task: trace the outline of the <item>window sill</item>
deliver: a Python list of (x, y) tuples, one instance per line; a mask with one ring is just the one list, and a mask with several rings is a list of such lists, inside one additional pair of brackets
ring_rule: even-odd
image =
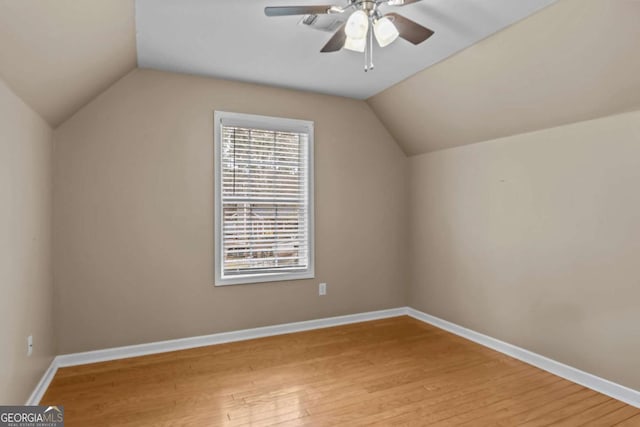
[(256, 274), (240, 275), (218, 278), (216, 278), (214, 285), (219, 286), (239, 285), (248, 284), (255, 284), (278, 281), (286, 281), (308, 279), (312, 279), (316, 277), (313, 271), (302, 271), (304, 272), (288, 273)]

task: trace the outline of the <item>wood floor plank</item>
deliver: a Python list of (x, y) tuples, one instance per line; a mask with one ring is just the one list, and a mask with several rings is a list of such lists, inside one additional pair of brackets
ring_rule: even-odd
[(571, 427), (577, 425), (577, 424), (582, 425), (594, 419), (602, 419), (602, 417), (620, 408), (624, 407), (624, 403), (613, 399), (609, 399), (601, 404), (594, 406), (589, 409), (582, 411), (575, 415), (571, 416), (559, 421), (554, 422), (554, 426), (563, 427)]
[(640, 415), (636, 415), (636, 416), (631, 417), (624, 420), (618, 423), (614, 424), (617, 427), (639, 427), (640, 425)]
[(590, 409), (612, 399), (604, 395), (596, 393), (578, 401), (566, 405), (554, 411), (548, 412), (539, 417), (519, 425), (525, 427), (539, 427), (557, 423), (568, 420), (571, 422), (577, 418), (577, 414)]
[(425, 385), (420, 399), (415, 399), (417, 395), (403, 396), (396, 388), (380, 393), (376, 397), (365, 396), (340, 408), (327, 407), (322, 411), (314, 411), (314, 407), (310, 409), (311, 415), (314, 420), (319, 420), (323, 424), (339, 424), (347, 422), (354, 425), (363, 425), (386, 424), (400, 416), (405, 415), (410, 419), (420, 410), (426, 407), (435, 408), (448, 408), (470, 396), (474, 396), (478, 391), (486, 388), (488, 383), (494, 382), (497, 387), (512, 380), (517, 376), (535, 375), (529, 369), (523, 369), (498, 379), (487, 376), (481, 377), (477, 383), (465, 382), (466, 387), (460, 387), (460, 381), (453, 380), (447, 385), (446, 378), (442, 378), (442, 383), (435, 386), (432, 380), (428, 382), (429, 386)]
[(551, 424), (605, 426), (618, 424), (626, 426), (640, 425), (639, 410), (494, 351), (408, 317), (393, 318), (186, 350), (59, 369), (40, 403), (64, 405), (66, 426), (263, 426), (401, 425), (532, 426)]
[[(458, 422), (466, 421), (466, 415), (477, 409), (485, 407), (515, 394), (515, 395), (541, 387), (548, 383), (540, 381), (550, 381), (550, 378), (542, 373), (536, 372), (523, 377), (515, 378), (502, 384), (484, 387), (475, 393), (464, 395), (450, 401), (445, 405), (440, 404), (436, 406), (427, 404), (413, 411), (406, 413), (402, 416), (390, 419), (379, 425), (454, 425)], [(473, 414), (474, 418), (479, 414)]]
[(470, 411), (445, 420), (445, 424), (455, 423), (457, 425), (461, 425), (472, 426), (486, 424), (494, 424), (513, 413), (518, 413), (526, 407), (550, 400), (555, 391), (559, 394), (566, 393), (567, 388), (567, 384), (563, 381), (559, 379), (554, 380), (550, 378), (549, 383), (542, 384), (538, 387), (519, 393), (510, 394), (503, 399), (494, 402), (486, 406), (476, 408)]
[(584, 390), (582, 386), (564, 381), (559, 381), (539, 390), (540, 394), (535, 396), (529, 395), (519, 396), (519, 398), (509, 397), (509, 404), (504, 405), (503, 400), (487, 408), (487, 413), (464, 424), (470, 426), (477, 425), (492, 424), (505, 427), (519, 425), (540, 415), (540, 407), (552, 404), (562, 398)]
[(583, 424), (586, 427), (613, 426), (635, 416), (640, 415), (640, 409), (633, 407), (629, 405), (624, 405), (623, 407), (600, 417), (588, 421)]

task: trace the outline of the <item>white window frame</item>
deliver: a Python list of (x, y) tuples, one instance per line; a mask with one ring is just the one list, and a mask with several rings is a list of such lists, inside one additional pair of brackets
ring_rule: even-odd
[[(215, 286), (261, 283), (265, 282), (310, 279), (315, 277), (314, 200), (314, 125), (313, 121), (275, 117), (220, 111), (214, 111), (214, 118), (214, 236), (214, 246)], [(297, 272), (269, 273), (255, 273), (223, 277), (223, 241), (222, 224), (223, 220), (222, 209), (222, 179), (221, 154), (222, 138), (221, 134), (223, 120), (225, 126), (234, 126), (275, 131), (302, 133), (308, 134), (307, 172), (308, 176), (308, 246), (309, 261), (307, 270)]]

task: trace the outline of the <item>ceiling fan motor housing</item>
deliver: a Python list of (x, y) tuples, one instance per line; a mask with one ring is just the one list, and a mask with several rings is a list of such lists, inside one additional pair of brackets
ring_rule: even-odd
[(375, 1), (363, 0), (365, 1), (358, 2), (357, 1), (356, 6), (366, 12), (369, 16), (373, 16), (375, 13), (377, 9), (377, 4)]

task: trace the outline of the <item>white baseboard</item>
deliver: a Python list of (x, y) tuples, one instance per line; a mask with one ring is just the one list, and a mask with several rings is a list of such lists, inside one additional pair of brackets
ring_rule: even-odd
[(391, 309), (298, 322), (178, 339), (56, 356), (27, 401), (27, 405), (34, 405), (39, 403), (59, 367), (73, 366), (199, 347), (317, 329), (392, 317), (407, 315), (424, 322), (515, 358), (529, 364), (586, 387), (636, 407), (640, 408), (640, 392), (588, 373), (516, 346), (474, 331), (409, 307)]
[(38, 405), (40, 401), (44, 395), (54, 377), (58, 367), (56, 360), (56, 358), (54, 358), (29, 397), (25, 404), (28, 405)]
[(153, 354), (245, 340), (317, 329), (366, 321), (406, 315), (407, 311), (406, 307), (369, 312), (297, 322), (214, 334), (127, 346), (56, 356), (56, 362), (59, 367), (73, 366), (119, 359)]
[(436, 317), (411, 308), (407, 308), (407, 314), (414, 318), (507, 355), (563, 378), (636, 407), (640, 408), (640, 392), (561, 363), (525, 349), (499, 340)]

